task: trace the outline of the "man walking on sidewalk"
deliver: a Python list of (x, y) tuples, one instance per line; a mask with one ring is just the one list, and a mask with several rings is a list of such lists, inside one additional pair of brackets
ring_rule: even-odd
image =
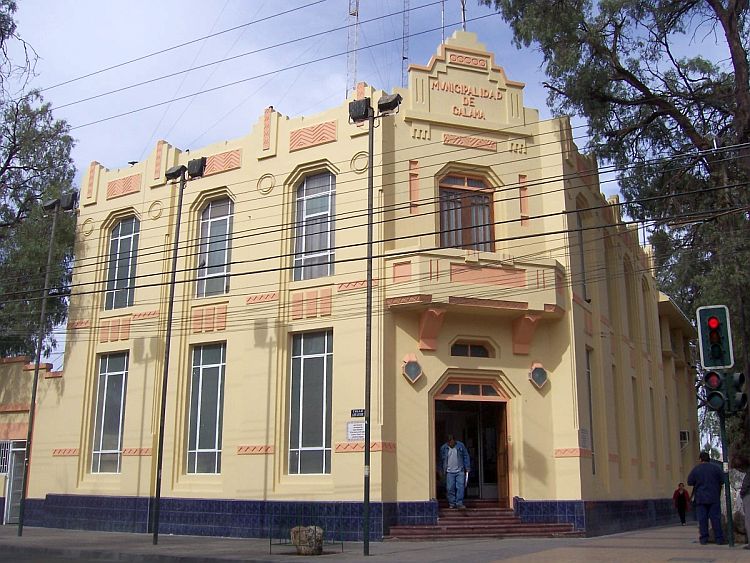
[(465, 487), (465, 478), (467, 478), (470, 470), (470, 460), (468, 452), (464, 444), (454, 439), (453, 435), (448, 435), (448, 441), (440, 447), (440, 470), (443, 474), (446, 480), (446, 491), (450, 508), (457, 508), (461, 509), (465, 508), (463, 503)]
[(688, 485), (693, 487), (693, 497), (699, 524), (699, 539), (701, 546), (708, 543), (708, 524), (709, 518), (714, 532), (716, 545), (724, 544), (724, 538), (721, 523), (721, 508), (720, 499), (724, 478), (723, 471), (720, 466), (712, 463), (708, 452), (701, 452), (699, 456), (700, 463), (691, 470), (687, 481)]

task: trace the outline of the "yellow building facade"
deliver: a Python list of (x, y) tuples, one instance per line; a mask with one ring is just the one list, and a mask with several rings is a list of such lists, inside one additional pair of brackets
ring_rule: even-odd
[[(695, 399), (688, 342), (694, 336), (691, 324), (655, 286), (650, 255), (639, 245), (636, 227), (623, 221), (618, 201), (601, 195), (596, 161), (579, 153), (567, 118), (540, 119), (538, 111), (524, 106), (524, 84), (510, 80), (473, 33), (456, 32), (425, 66), (411, 66), (399, 112), (379, 118), (374, 129), (374, 214), (371, 442), (372, 538), (380, 538), (394, 525), (435, 523), (442, 489), (437, 473), (437, 451), (449, 433), (465, 442), (473, 461), (466, 496), (513, 508), (524, 522), (568, 522), (589, 535), (671, 519), (671, 492), (697, 458)], [(118, 170), (91, 163), (80, 188), (75, 264), (63, 377), (41, 380), (26, 511), (27, 525), (146, 531), (153, 512), (168, 306), (179, 187), (164, 176), (171, 167), (206, 158), (202, 175), (189, 179), (183, 194), (166, 400), (160, 530), (166, 533), (266, 536), (275, 525), (315, 521), (341, 539), (362, 538), (365, 366), (368, 125), (349, 120), (348, 102), (317, 115), (289, 119), (270, 106), (246, 137), (184, 152), (161, 140), (146, 160)], [(352, 99), (370, 98), (374, 106), (383, 93), (361, 83)]]

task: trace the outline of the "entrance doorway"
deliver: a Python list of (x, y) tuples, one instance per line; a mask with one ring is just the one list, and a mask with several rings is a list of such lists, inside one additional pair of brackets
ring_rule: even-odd
[(25, 441), (12, 441), (9, 454), (8, 467), (5, 514), (5, 524), (13, 524), (18, 523), (20, 510), (20, 504), (22, 492), (25, 457)]
[[(509, 507), (509, 495), (506, 403), (498, 401), (435, 400), (435, 441), (437, 454), (449, 434), (464, 443), (470, 455), (472, 469), (469, 475), (466, 491), (466, 499), (497, 500), (501, 507)], [(438, 482), (438, 498), (445, 498), (444, 483)]]

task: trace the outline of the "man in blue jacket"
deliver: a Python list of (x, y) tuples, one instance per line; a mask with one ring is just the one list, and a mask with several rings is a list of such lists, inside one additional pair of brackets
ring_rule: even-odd
[(709, 518), (714, 532), (716, 544), (724, 544), (724, 539), (721, 524), (721, 506), (720, 502), (721, 490), (724, 483), (724, 474), (721, 466), (712, 463), (708, 452), (701, 452), (699, 456), (700, 463), (691, 470), (687, 480), (688, 485), (693, 487), (694, 503), (699, 524), (699, 538), (700, 544), (705, 545), (708, 541), (708, 524)]
[(465, 509), (464, 502), (465, 480), (470, 470), (470, 460), (468, 452), (465, 446), (462, 442), (455, 440), (453, 435), (448, 435), (448, 441), (440, 447), (440, 470), (444, 477), (446, 482), (447, 495), (450, 508), (454, 508)]

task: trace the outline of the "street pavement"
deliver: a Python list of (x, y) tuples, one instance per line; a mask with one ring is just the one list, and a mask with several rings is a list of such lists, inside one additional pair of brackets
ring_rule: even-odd
[(697, 544), (697, 526), (692, 523), (687, 526), (672, 526), (648, 529), (594, 538), (524, 538), (370, 542), (370, 557), (363, 556), (363, 544), (348, 542), (341, 544), (326, 544), (323, 556), (311, 557), (297, 556), (293, 547), (286, 545), (269, 545), (268, 540), (161, 535), (157, 546), (153, 545), (151, 535), (24, 527), (23, 537), (17, 537), (17, 526), (0, 526), (0, 561), (19, 562), (84, 561), (128, 561), (170, 563), (208, 563), (233, 561), (256, 562), (303, 562), (310, 561), (415, 563), (420, 562), (446, 562), (477, 563), (526, 561), (537, 562), (664, 562), (750, 562), (750, 551), (739, 545), (734, 547)]

